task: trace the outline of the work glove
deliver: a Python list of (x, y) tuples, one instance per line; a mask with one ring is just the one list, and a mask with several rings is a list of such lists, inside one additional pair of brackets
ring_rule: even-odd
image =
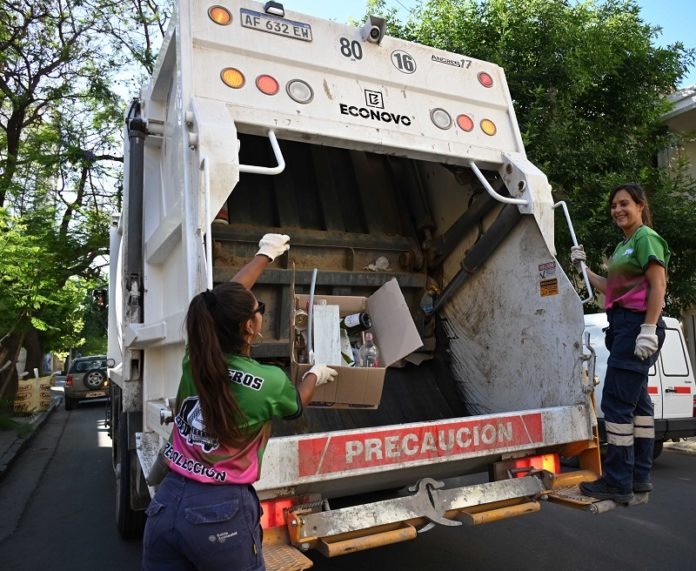
[(268, 233), (263, 236), (259, 243), (259, 250), (256, 255), (263, 255), (267, 257), (272, 261), (277, 257), (288, 251), (290, 247), (289, 242), (290, 238), (288, 235), (282, 234)]
[(640, 332), (636, 339), (634, 354), (640, 359), (643, 360), (653, 355), (658, 349), (658, 338), (656, 334), (656, 325), (642, 324)]
[(303, 380), (307, 375), (312, 374), (316, 375), (317, 379), (316, 386), (320, 386), (320, 385), (335, 381), (338, 374), (337, 371), (325, 365), (321, 364), (315, 364), (312, 368), (303, 375)]
[(578, 272), (582, 272), (582, 264), (587, 262), (586, 255), (583, 245), (579, 244), (581, 245), (572, 246), (570, 252), (570, 257), (571, 261)]

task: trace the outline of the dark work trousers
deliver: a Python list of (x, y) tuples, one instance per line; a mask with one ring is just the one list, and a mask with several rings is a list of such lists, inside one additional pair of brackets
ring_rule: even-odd
[[(603, 465), (603, 477), (607, 484), (625, 493), (632, 491), (634, 482), (649, 482), (654, 444), (654, 427), (653, 406), (647, 390), (649, 369), (656, 361), (659, 352), (643, 361), (634, 356), (635, 343), (646, 314), (620, 309), (613, 309), (607, 313), (610, 325), (606, 333), (606, 343), (610, 353), (604, 384), (601, 407), (604, 416), (607, 439), (607, 449)], [(657, 329), (658, 345), (662, 346), (665, 337), (664, 324), (660, 318)]]
[(171, 472), (164, 479), (146, 511), (148, 517), (143, 542), (143, 570), (170, 571), (265, 571), (261, 549), (262, 533), (260, 525), (261, 507), (252, 485), (216, 485), (200, 483)]

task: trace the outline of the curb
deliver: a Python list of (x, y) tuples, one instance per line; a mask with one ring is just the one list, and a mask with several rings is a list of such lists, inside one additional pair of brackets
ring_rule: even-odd
[(51, 404), (47, 410), (37, 415), (26, 424), (33, 428), (26, 437), (15, 436), (14, 440), (4, 450), (0, 451), (0, 482), (4, 479), (14, 461), (18, 458), (20, 454), (28, 445), (32, 440), (53, 411), (63, 402), (63, 396), (53, 396)]
[(684, 454), (696, 454), (696, 438), (690, 438), (677, 442), (673, 442), (665, 443), (664, 446), (665, 449)]

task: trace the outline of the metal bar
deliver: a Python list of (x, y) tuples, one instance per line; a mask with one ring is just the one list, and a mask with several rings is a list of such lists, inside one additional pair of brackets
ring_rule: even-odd
[(239, 172), (266, 175), (273, 175), (280, 174), (285, 168), (285, 162), (274, 131), (269, 129), (268, 135), (277, 163), (277, 167), (264, 167), (249, 165), (239, 165)]
[(445, 512), (516, 498), (533, 497), (545, 490), (540, 478), (529, 476), (523, 478), (493, 482), (444, 490), (437, 489), (433, 486), (444, 485), (429, 479), (419, 482), (416, 493), (410, 496), (316, 513), (295, 516), (300, 526), (300, 539), (311, 537), (324, 537), (425, 517), (432, 521), (446, 525), (460, 525), (460, 522), (444, 519)]
[[(317, 285), (333, 287), (353, 287), (378, 288), (388, 281), (395, 277), (401, 288), (421, 288), (425, 286), (426, 280), (426, 274), (421, 274), (382, 272), (378, 273), (374, 272), (321, 271), (317, 279)], [(290, 284), (292, 280), (292, 270), (271, 268), (265, 270), (256, 283), (257, 285), (268, 284)], [(214, 269), (214, 282), (219, 283), (225, 281), (229, 281), (236, 271), (233, 267), (216, 267)], [(310, 285), (312, 270), (295, 270), (295, 284), (299, 286)]]
[[(574, 247), (579, 245), (577, 239), (567, 206), (565, 201), (560, 201), (553, 205), (553, 210), (560, 206), (563, 210)], [(583, 305), (589, 302), (594, 298), (593, 290), (589, 279), (587, 265), (583, 262), (581, 262), (581, 269), (583, 277), (588, 293), (588, 297), (582, 300)]]
[(212, 246), (212, 227), (210, 197), (210, 179), (208, 161), (205, 156), (201, 161), (201, 169), (203, 170), (204, 184), (204, 203), (205, 211), (206, 231), (204, 239), (204, 244), (206, 255), (206, 281), (208, 290), (213, 288), (213, 269)]
[(490, 196), (499, 202), (512, 205), (522, 205), (526, 206), (530, 203), (528, 200), (505, 197), (497, 193), (491, 186), (473, 160), (469, 160), (468, 164), (475, 174)]

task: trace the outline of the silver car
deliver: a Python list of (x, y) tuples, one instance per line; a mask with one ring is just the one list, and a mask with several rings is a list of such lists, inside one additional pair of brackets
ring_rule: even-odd
[(65, 382), (64, 391), (64, 402), (66, 410), (73, 410), (81, 400), (109, 397), (109, 381), (107, 377), (107, 356), (87, 356), (75, 359), (70, 366)]

